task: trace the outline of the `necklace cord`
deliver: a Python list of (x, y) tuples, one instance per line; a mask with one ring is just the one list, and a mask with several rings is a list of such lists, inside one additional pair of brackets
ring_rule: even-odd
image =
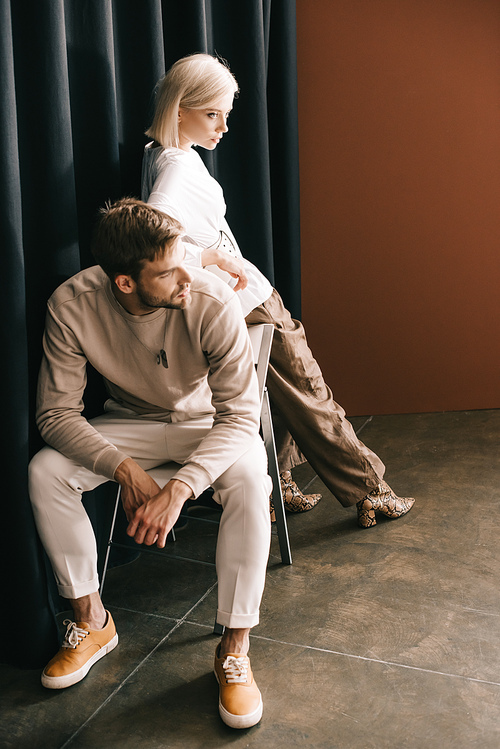
[(168, 318), (165, 310), (165, 323), (163, 337), (163, 346), (157, 354), (147, 346), (136, 333), (127, 320), (123, 317), (124, 322), (129, 330), (136, 339), (149, 353), (155, 357), (157, 365), (161, 364), (163, 368), (168, 369), (168, 362), (165, 347), (166, 335)]

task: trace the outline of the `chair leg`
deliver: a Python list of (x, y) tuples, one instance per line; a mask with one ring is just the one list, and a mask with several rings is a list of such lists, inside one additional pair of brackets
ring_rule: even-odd
[(269, 399), (267, 389), (265, 389), (262, 402), (261, 421), (263, 438), (267, 453), (268, 459), (268, 469), (273, 485), (273, 499), (282, 563), (285, 564), (292, 564), (292, 559), (287, 526), (284, 504), (282, 495), (280, 478), (274, 439)]
[(221, 636), (224, 634), (225, 628), (224, 626), (219, 624), (215, 618), (213, 633), (219, 636)]
[(113, 535), (120, 501), (121, 490), (121, 486), (118, 485), (117, 493), (115, 503), (108, 541), (107, 546), (105, 560), (103, 569), (101, 577), (101, 580), (99, 592), (101, 597), (102, 597), (105, 579), (108, 567), (109, 559), (111, 548)]

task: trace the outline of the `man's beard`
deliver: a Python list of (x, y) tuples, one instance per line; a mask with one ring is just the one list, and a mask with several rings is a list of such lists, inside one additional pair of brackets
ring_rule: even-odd
[(138, 298), (144, 308), (154, 309), (157, 308), (182, 309), (186, 308), (191, 302), (191, 295), (189, 294), (185, 297), (176, 301), (175, 300), (178, 295), (188, 287), (186, 283), (174, 296), (165, 299), (151, 294), (144, 290), (137, 284), (136, 290)]

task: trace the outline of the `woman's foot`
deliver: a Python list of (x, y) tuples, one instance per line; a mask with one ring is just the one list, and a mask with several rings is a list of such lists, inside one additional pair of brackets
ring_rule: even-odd
[(381, 512), (388, 517), (395, 519), (400, 517), (408, 512), (414, 504), (415, 498), (403, 498), (397, 497), (389, 486), (385, 481), (381, 481), (378, 488), (371, 492), (363, 499), (357, 503), (358, 523), (362, 528), (368, 528), (376, 525), (376, 512)]
[(315, 494), (305, 495), (301, 492), (296, 483), (292, 479), (291, 471), (285, 471), (280, 474), (280, 480), (284, 504), (287, 511), (294, 513), (304, 512), (313, 509), (321, 499), (322, 494)]

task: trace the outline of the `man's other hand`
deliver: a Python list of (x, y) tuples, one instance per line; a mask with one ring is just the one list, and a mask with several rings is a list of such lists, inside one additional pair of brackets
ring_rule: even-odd
[(165, 545), (168, 534), (176, 522), (186, 500), (192, 497), (192, 489), (181, 480), (171, 479), (165, 487), (139, 507), (130, 521), (126, 533), (133, 538), (138, 544), (155, 545), (162, 549)]

